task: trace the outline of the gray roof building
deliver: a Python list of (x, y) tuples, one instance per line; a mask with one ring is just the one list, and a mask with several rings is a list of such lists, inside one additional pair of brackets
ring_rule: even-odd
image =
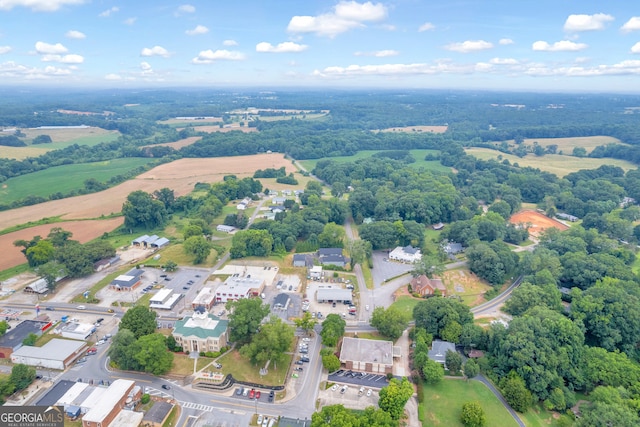
[(344, 254), (342, 248), (319, 248), (318, 251), (318, 255), (321, 257), (330, 256), (340, 255)]
[(152, 407), (144, 414), (143, 419), (143, 425), (163, 425), (166, 419), (169, 415), (173, 409), (174, 405), (163, 401), (155, 401)]
[(36, 405), (47, 406), (51, 406), (58, 402), (60, 398), (66, 394), (68, 390), (72, 388), (76, 383), (75, 381), (64, 380), (60, 380), (43, 396), (37, 401)]
[(318, 302), (336, 302), (353, 301), (352, 290), (327, 286), (329, 287), (320, 287), (317, 291), (316, 298)]
[(111, 282), (110, 287), (119, 290), (131, 290), (140, 283), (140, 278), (145, 271), (141, 269), (135, 268), (125, 274), (117, 277)]
[(287, 310), (291, 300), (289, 296), (290, 295), (284, 294), (286, 293), (281, 293), (276, 296), (274, 300), (274, 306), (273, 304), (274, 309)]
[(455, 344), (450, 342), (438, 340), (434, 340), (432, 343), (432, 349), (428, 353), (428, 357), (433, 360), (444, 365), (447, 351), (451, 351), (456, 352)]
[(23, 346), (22, 342), (31, 332), (39, 336), (43, 334), (43, 329), (49, 325), (49, 322), (30, 320), (25, 320), (13, 328), (8, 330), (4, 335), (0, 337), (0, 358), (9, 358), (13, 352)]

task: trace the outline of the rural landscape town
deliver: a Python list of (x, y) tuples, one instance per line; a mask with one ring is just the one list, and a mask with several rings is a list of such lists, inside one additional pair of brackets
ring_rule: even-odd
[[(532, 52), (556, 52), (559, 59), (545, 63), (496, 57), (469, 68), (453, 59), (427, 64), (386, 64), (306, 69), (310, 63), (264, 62), (242, 52), (248, 26), (235, 33), (236, 16), (225, 26), (206, 4), (172, 4), (153, 8), (114, 6), (75, 0), (0, 0), (0, 14), (16, 20), (0, 26), (0, 69), (0, 400), (0, 425), (40, 427), (429, 427), (635, 427), (640, 423), (640, 96), (627, 90), (638, 76), (632, 63), (592, 66), (586, 57), (569, 71), (559, 65), (563, 54), (599, 47), (593, 33), (622, 40), (640, 29), (640, 20), (621, 8), (606, 14), (553, 13), (567, 39), (553, 44), (534, 40)], [(343, 49), (354, 50), (357, 61), (411, 60), (397, 51), (355, 50), (374, 40), (363, 35), (407, 33), (397, 27), (414, 21), (405, 4), (318, 0), (294, 13), (275, 6), (269, 22), (284, 20), (288, 42), (256, 44), (255, 56), (303, 54), (315, 42), (324, 59), (343, 61)], [(203, 50), (189, 64), (211, 71), (186, 75), (177, 46), (135, 48), (141, 73), (131, 71), (126, 47), (114, 63), (93, 68), (107, 49), (97, 32), (72, 30), (71, 17), (129, 29), (131, 39), (147, 45), (145, 19), (152, 15), (189, 40), (216, 36), (221, 49)], [(38, 21), (52, 17), (46, 27), (66, 35), (66, 44), (93, 43), (96, 54), (38, 40), (35, 52), (17, 42), (18, 22)], [(454, 55), (504, 48), (516, 55), (518, 39), (495, 30), (496, 44), (474, 39), (440, 48)], [(407, 38), (446, 36), (445, 22), (420, 20)], [(51, 65), (19, 65), (16, 52)], [(451, 31), (464, 38), (461, 21), (452, 18)], [(258, 4), (245, 18), (252, 23), (263, 10)], [(640, 42), (619, 55), (640, 53)], [(442, 11), (417, 8), (437, 18)]]

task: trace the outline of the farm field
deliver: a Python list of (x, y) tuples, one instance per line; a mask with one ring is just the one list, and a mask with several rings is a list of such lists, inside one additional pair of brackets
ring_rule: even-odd
[(469, 381), (454, 379), (445, 379), (435, 385), (423, 385), (424, 399), (421, 410), (424, 414), (423, 426), (445, 426), (450, 427), (463, 426), (460, 420), (460, 413), (463, 404), (470, 401), (478, 401), (486, 414), (487, 426), (499, 426), (504, 427), (517, 426), (516, 422), (494, 394), (482, 383), (473, 380)]
[(568, 229), (569, 227), (562, 223), (556, 220), (533, 210), (522, 210), (512, 215), (509, 221), (513, 224), (519, 224), (521, 223), (529, 225), (529, 233), (533, 236), (537, 236), (547, 228), (556, 228), (561, 231)]
[[(418, 149), (413, 150), (409, 150), (411, 154), (416, 160), (416, 162), (410, 164), (411, 167), (416, 169), (421, 168), (436, 172), (442, 172), (446, 173), (451, 172), (451, 168), (444, 166), (437, 160), (431, 161), (427, 161), (423, 160), (427, 154), (431, 153), (435, 155), (439, 154), (439, 150)], [(321, 159), (305, 160), (298, 161), (307, 171), (312, 172), (319, 160), (327, 160), (329, 159), (341, 163), (353, 162), (357, 160), (370, 157), (374, 154), (384, 150), (363, 150), (352, 156), (325, 157)]]
[[(194, 129), (197, 132), (204, 132), (208, 133), (219, 132), (224, 133), (234, 131), (240, 131), (245, 133), (258, 132), (258, 129), (254, 127), (242, 126), (242, 127), (237, 124), (232, 125), (227, 127), (220, 127), (219, 125), (199, 126), (195, 126)], [(181, 128), (177, 128), (177, 130), (181, 130)]]
[[(190, 193), (198, 182), (212, 183), (221, 181), (225, 175), (233, 174), (241, 178), (253, 175), (255, 170), (268, 167), (277, 168), (284, 166), (287, 172), (295, 172), (296, 168), (281, 154), (275, 154), (199, 159), (182, 159), (159, 166), (119, 185), (101, 192), (46, 202), (41, 204), (0, 212), (0, 230), (41, 219), (60, 216), (63, 220), (93, 219), (119, 212), (128, 194), (137, 190), (151, 192), (166, 187), (173, 189), (176, 196), (181, 196)], [(4, 240), (0, 247), (0, 253), (5, 253), (13, 248), (12, 242), (20, 237)], [(93, 237), (101, 236), (103, 232), (115, 229), (120, 223), (108, 229), (101, 229)], [(81, 223), (91, 227), (89, 222)], [(66, 227), (68, 223), (61, 223)]]
[[(531, 145), (535, 142), (546, 148), (550, 145), (558, 145), (558, 152), (562, 151), (566, 155), (571, 154), (574, 148), (579, 147), (584, 148), (589, 153), (598, 146), (616, 143), (626, 145), (616, 138), (607, 136), (591, 136), (587, 137), (577, 137), (555, 138), (542, 138), (524, 139), (524, 145)], [(511, 145), (515, 145), (515, 140), (506, 140)]]
[(164, 146), (174, 148), (175, 150), (179, 150), (181, 148), (192, 144), (200, 140), (202, 138), (199, 136), (195, 136), (191, 137), (185, 138), (178, 141), (168, 143), (164, 143), (148, 145), (139, 148), (150, 148), (160, 146)]
[(31, 240), (34, 236), (39, 235), (45, 238), (49, 233), (52, 227), (60, 227), (73, 233), (72, 239), (84, 243), (99, 237), (105, 232), (109, 232), (121, 225), (125, 221), (123, 217), (100, 220), (74, 221), (43, 225), (36, 226), (5, 234), (0, 236), (0, 251), (3, 255), (0, 259), (0, 271), (22, 264), (26, 263), (26, 257), (21, 253), (20, 248), (14, 246), (13, 242), (17, 240)]
[(502, 153), (496, 150), (484, 148), (469, 148), (465, 150), (467, 154), (472, 155), (483, 160), (498, 159), (498, 155), (503, 160), (508, 159), (512, 164), (516, 163), (521, 167), (530, 167), (535, 168), (563, 177), (570, 173), (585, 169), (595, 169), (602, 165), (608, 165), (617, 166), (626, 171), (637, 168), (634, 164), (630, 162), (622, 160), (607, 158), (580, 158), (571, 156), (555, 154), (548, 154), (540, 157), (530, 154), (522, 158), (513, 155)]
[(67, 165), (54, 167), (9, 179), (0, 185), (0, 197), (4, 202), (9, 203), (23, 198), (28, 195), (45, 197), (58, 192), (65, 194), (73, 190), (84, 188), (84, 181), (90, 178), (94, 178), (100, 182), (106, 182), (112, 177), (126, 173), (153, 160), (149, 158), (124, 158), (99, 162)]

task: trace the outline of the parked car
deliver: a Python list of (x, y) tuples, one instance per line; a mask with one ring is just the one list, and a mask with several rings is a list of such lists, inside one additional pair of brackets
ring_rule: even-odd
[(235, 395), (237, 396), (241, 396), (243, 394), (244, 388), (242, 387), (240, 387), (236, 389)]
[(367, 310), (368, 311), (370, 307), (368, 306), (370, 305), (365, 305), (365, 310)]
[(181, 289), (186, 290), (190, 289), (189, 288), (185, 286)]
[(92, 347), (88, 349), (86, 353), (88, 355), (95, 355), (97, 352), (97, 348), (93, 347)]
[(348, 387), (349, 386), (345, 385), (341, 388), (340, 392), (341, 394), (345, 394), (346, 390), (347, 392)]
[(303, 362), (309, 363), (308, 362), (310, 361), (309, 357), (304, 356), (299, 359)]
[(80, 305), (75, 308), (78, 310), (86, 310), (86, 307), (84, 305)]
[(253, 399), (255, 395), (255, 389), (252, 388), (249, 393), (249, 399)]
[(295, 363), (295, 364), (300, 365), (304, 364), (303, 363), (303, 361), (301, 360), (297, 360)]
[(259, 390), (258, 391), (257, 390), (255, 394), (255, 398), (256, 400), (260, 399), (261, 393)]
[(243, 391), (243, 397), (247, 397), (249, 393), (249, 389), (247, 388), (246, 387)]
[(104, 320), (104, 318), (98, 318), (96, 321), (96, 323), (102, 323)]
[(372, 389), (368, 389), (366, 395), (368, 397), (370, 397), (372, 393)]
[(257, 422), (256, 422), (258, 426), (262, 426), (261, 425), (263, 421), (263, 416), (261, 413), (259, 416), (258, 414)]
[(303, 371), (303, 368), (301, 367), (297, 367), (293, 370), (298, 371)]
[(273, 402), (275, 397), (275, 393), (272, 389), (269, 394), (268, 402), (269, 400), (269, 402)]
[(336, 391), (338, 388), (338, 384), (334, 384), (331, 388), (331, 391)]
[(269, 419), (269, 418), (265, 416), (260, 427), (268, 427)]

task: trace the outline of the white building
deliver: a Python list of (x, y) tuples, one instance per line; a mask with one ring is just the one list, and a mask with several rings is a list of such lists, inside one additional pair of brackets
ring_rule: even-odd
[(241, 276), (239, 274), (235, 274), (230, 277), (222, 284), (217, 288), (215, 293), (216, 297), (216, 301), (224, 303), (228, 301), (233, 301), (259, 295), (262, 291), (266, 282), (263, 278), (255, 277), (251, 277), (251, 275)]
[(192, 302), (192, 308), (196, 309), (198, 307), (202, 307), (206, 309), (206, 310), (210, 310), (213, 306), (216, 298), (215, 293), (213, 288), (209, 287), (203, 287), (199, 292), (196, 297)]
[(52, 369), (63, 370), (82, 354), (86, 346), (86, 342), (64, 339), (53, 339), (41, 347), (29, 346), (23, 346), (11, 354), (11, 361), (15, 364), (23, 364), (36, 367)]
[(403, 247), (396, 247), (389, 255), (389, 259), (405, 263), (413, 263), (417, 261), (421, 260), (422, 256), (420, 249), (409, 246), (411, 245)]
[(149, 307), (153, 309), (158, 309), (171, 310), (176, 304), (184, 295), (177, 293), (173, 293), (173, 289), (162, 289), (155, 294), (149, 301)]
[(101, 400), (88, 411), (82, 418), (83, 427), (104, 427), (109, 426), (123, 408), (129, 395), (135, 384), (134, 381), (121, 379), (117, 379), (112, 383), (104, 394)]
[(310, 275), (311, 279), (319, 279), (321, 278), (323, 274), (323, 270), (322, 266), (312, 266), (310, 270)]
[(96, 327), (92, 324), (88, 323), (70, 322), (61, 328), (61, 333), (62, 337), (70, 339), (81, 340), (87, 340), (91, 334), (92, 334), (96, 331)]

